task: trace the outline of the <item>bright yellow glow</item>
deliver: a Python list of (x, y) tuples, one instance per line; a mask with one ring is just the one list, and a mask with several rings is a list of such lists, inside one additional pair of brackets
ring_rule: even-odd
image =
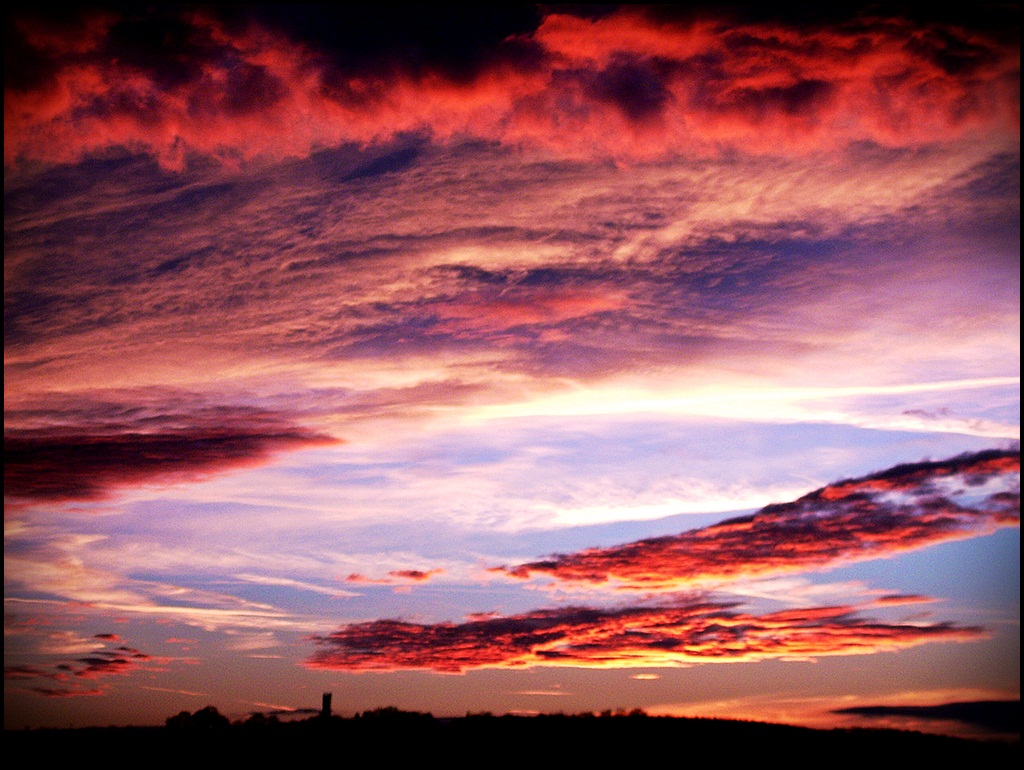
[[(472, 410), (468, 419), (477, 422), (510, 418), (637, 415), (645, 413), (764, 422), (789, 421), (819, 421), (862, 425), (868, 427), (899, 427), (912, 430), (919, 423), (905, 415), (870, 417), (838, 409), (827, 409), (808, 403), (813, 401), (1019, 386), (1019, 377), (995, 377), (988, 378), (891, 385), (873, 385), (838, 387), (755, 387), (745, 386), (705, 387), (686, 393), (666, 393), (667, 388), (649, 389), (616, 385), (590, 387), (536, 398), (527, 402), (482, 406)], [(994, 423), (978, 423), (976, 435), (995, 435), (1008, 438), (1019, 438), (1019, 427)], [(929, 423), (929, 430), (935, 430), (935, 423)]]

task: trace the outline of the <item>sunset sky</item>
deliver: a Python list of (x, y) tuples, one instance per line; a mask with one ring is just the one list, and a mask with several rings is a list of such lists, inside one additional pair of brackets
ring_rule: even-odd
[(879, 5), (769, 9), (744, 6), (415, 6), (377, 4), (365, 10), (312, 6), (122, 6), (5, 11), (5, 542), (5, 727), (149, 724), (212, 704), (234, 720), (257, 712), (306, 714), (328, 690), (340, 715), (389, 705), (444, 715), (645, 709), (648, 713), (757, 719), (815, 726), (886, 726), (980, 735), (988, 729), (948, 704), (1019, 699), (1019, 6), (979, 3), (958, 11)]

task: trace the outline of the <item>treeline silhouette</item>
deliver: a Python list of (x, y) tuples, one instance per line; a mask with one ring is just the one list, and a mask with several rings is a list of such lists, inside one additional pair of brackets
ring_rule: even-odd
[(982, 763), (985, 767), (1019, 765), (1021, 744), (1017, 741), (972, 740), (907, 731), (878, 729), (816, 729), (768, 723), (706, 718), (654, 717), (639, 709), (568, 715), (561, 713), (529, 716), (470, 713), (458, 718), (436, 718), (431, 714), (388, 707), (369, 710), (350, 717), (316, 715), (302, 720), (258, 713), (233, 723), (212, 705), (192, 713), (184, 711), (167, 719), (164, 727), (86, 728), (62, 730), (40, 729), (4, 732), (7, 745), (16, 751), (34, 750), (47, 757), (119, 756), (125, 751), (140, 752), (130, 756), (160, 758), (167, 762), (252, 762), (262, 766), (277, 762), (310, 761), (327, 751), (334, 764), (340, 755), (363, 767), (371, 763), (438, 759), (451, 767), (532, 763), (593, 762), (598, 765), (658, 758), (667, 753), (678, 763), (778, 760), (790, 765), (820, 767), (822, 762), (886, 761), (898, 757), (907, 762), (937, 761)]

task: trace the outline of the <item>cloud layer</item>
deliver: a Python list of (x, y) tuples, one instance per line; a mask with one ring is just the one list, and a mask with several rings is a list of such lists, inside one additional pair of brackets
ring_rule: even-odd
[(890, 624), (858, 618), (852, 607), (820, 607), (757, 615), (733, 611), (732, 605), (701, 601), (662, 607), (603, 610), (577, 607), (537, 611), (513, 616), (428, 625), (389, 620), (353, 624), (314, 640), (324, 649), (307, 660), (308, 667), (345, 671), (423, 669), (452, 673), (483, 667), (511, 668), (544, 665), (604, 668), (668, 666), (711, 661), (750, 661), (774, 658), (811, 658), (830, 655), (867, 654), (910, 647), (933, 641), (971, 641), (984, 637), (983, 629), (945, 624)]
[(842, 714), (850, 714), (883, 720), (894, 718), (897, 723), (901, 720), (943, 720), (959, 722), (997, 734), (1011, 734), (1020, 732), (1020, 704), (1019, 700), (964, 701), (929, 705), (868, 705), (839, 709), (833, 713)]
[[(112, 12), (41, 16), (23, 12), (9, 24), (8, 44), (18, 51), (5, 77), (5, 157), (69, 161), (112, 146), (143, 148), (171, 166), (180, 166), (189, 151), (228, 158), (303, 156), (320, 147), (388, 140), (402, 133), (424, 132), (439, 139), (467, 136), (510, 144), (540, 146), (568, 156), (650, 157), (669, 152), (714, 153), (729, 147), (768, 153), (781, 147), (810, 150), (864, 140), (902, 147), (994, 129), (1013, 133), (1019, 120), (1018, 61), (1012, 44), (995, 31), (897, 18), (858, 18), (841, 24), (795, 25), (709, 16), (680, 18), (640, 7), (588, 18), (561, 11), (490, 19), (492, 27), (476, 39), (442, 40), (429, 35), (446, 27), (433, 11), (406, 27), (408, 45), (374, 49), (372, 43), (297, 36), (286, 20), (269, 13), (207, 10), (163, 11), (163, 19)], [(343, 26), (353, 19), (325, 18), (322, 23)], [(390, 32), (401, 43), (401, 25)], [(453, 29), (470, 27), (464, 18)]]
[[(993, 450), (943, 461), (902, 465), (881, 473), (829, 485), (790, 503), (770, 505), (753, 514), (677, 535), (642, 540), (619, 547), (591, 549), (500, 570), (520, 579), (542, 574), (563, 581), (610, 584), (628, 590), (670, 590), (766, 575), (811, 571), (843, 563), (881, 558), (955, 539), (975, 537), (1005, 526), (1019, 526), (1019, 453)], [(956, 500), (974, 490), (980, 491), (980, 501), (967, 504)]]
[(278, 452), (334, 443), (338, 440), (294, 424), (280, 416), (256, 409), (203, 403), (185, 395), (161, 391), (156, 395), (134, 392), (129, 403), (63, 399), (58, 403), (40, 404), (38, 409), (14, 409), (6, 413), (4, 443), (4, 474), (5, 500), (12, 504), (102, 499), (120, 488), (155, 483), (167, 484), (198, 480), (213, 474), (259, 464)]
[[(736, 603), (690, 600), (653, 607), (638, 606), (609, 610), (581, 607), (545, 610), (504, 617), (477, 616), (465, 623), (418, 624), (395, 619), (351, 624), (314, 640), (324, 649), (307, 660), (310, 667), (343, 670), (428, 669), (455, 673), (474, 668), (561, 665), (588, 667), (660, 666), (712, 660), (734, 661), (869, 653), (915, 646), (930, 641), (972, 641), (986, 636), (982, 628), (920, 622), (892, 624), (861, 619), (851, 606), (808, 607), (759, 615), (736, 611)], [(699, 583), (724, 583), (768, 574), (806, 572), (842, 562), (879, 558), (953, 539), (976, 537), (997, 527), (1019, 525), (1019, 492), (1004, 491), (1019, 483), (1019, 453), (994, 450), (941, 461), (903, 465), (872, 475), (829, 485), (792, 503), (767, 506), (756, 514), (673, 537), (654, 538), (611, 549), (592, 549), (502, 571), (524, 578), (539, 574), (570, 582), (607, 583), (633, 590), (678, 590)], [(927, 597), (886, 595), (874, 602), (877, 608), (924, 602)], [(981, 502), (977, 509), (954, 504), (950, 497), (968, 495), (973, 488)], [(987, 488), (995, 481), (999, 492)]]
[[(89, 682), (111, 676), (126, 676), (141, 667), (157, 662), (153, 657), (132, 647), (116, 643), (121, 641), (116, 634), (98, 634), (93, 637), (92, 649), (88, 655), (47, 667), (18, 665), (5, 667), (4, 676), (6, 680), (34, 683), (29, 686), (32, 691), (46, 697), (71, 697), (104, 695), (107, 687), (90, 685)], [(52, 681), (52, 685), (39, 684), (39, 680)]]

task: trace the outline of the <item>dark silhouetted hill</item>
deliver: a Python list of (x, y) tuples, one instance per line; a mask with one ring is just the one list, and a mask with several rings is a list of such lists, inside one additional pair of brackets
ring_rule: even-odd
[(982, 741), (895, 730), (855, 729), (820, 730), (786, 725), (716, 719), (652, 717), (640, 711), (599, 715), (494, 716), (474, 713), (461, 718), (439, 719), (429, 714), (389, 708), (368, 711), (351, 718), (317, 717), (291, 722), (258, 715), (232, 725), (211, 706), (189, 715), (187, 711), (168, 719), (165, 727), (5, 731), (5, 743), (14, 756), (64, 758), (127, 756), (160, 759), (162, 764), (187, 763), (250, 762), (262, 767), (274, 762), (322, 764), (326, 756), (334, 764), (437, 760), (451, 767), (531, 763), (550, 764), (594, 762), (601, 766), (619, 762), (637, 762), (646, 757), (671, 757), (674, 764), (777, 760), (791, 765), (819, 767), (836, 760), (845, 763), (890, 761), (897, 757), (915, 764), (969, 762), (974, 766), (991, 768), (1020, 766), (1020, 741)]

